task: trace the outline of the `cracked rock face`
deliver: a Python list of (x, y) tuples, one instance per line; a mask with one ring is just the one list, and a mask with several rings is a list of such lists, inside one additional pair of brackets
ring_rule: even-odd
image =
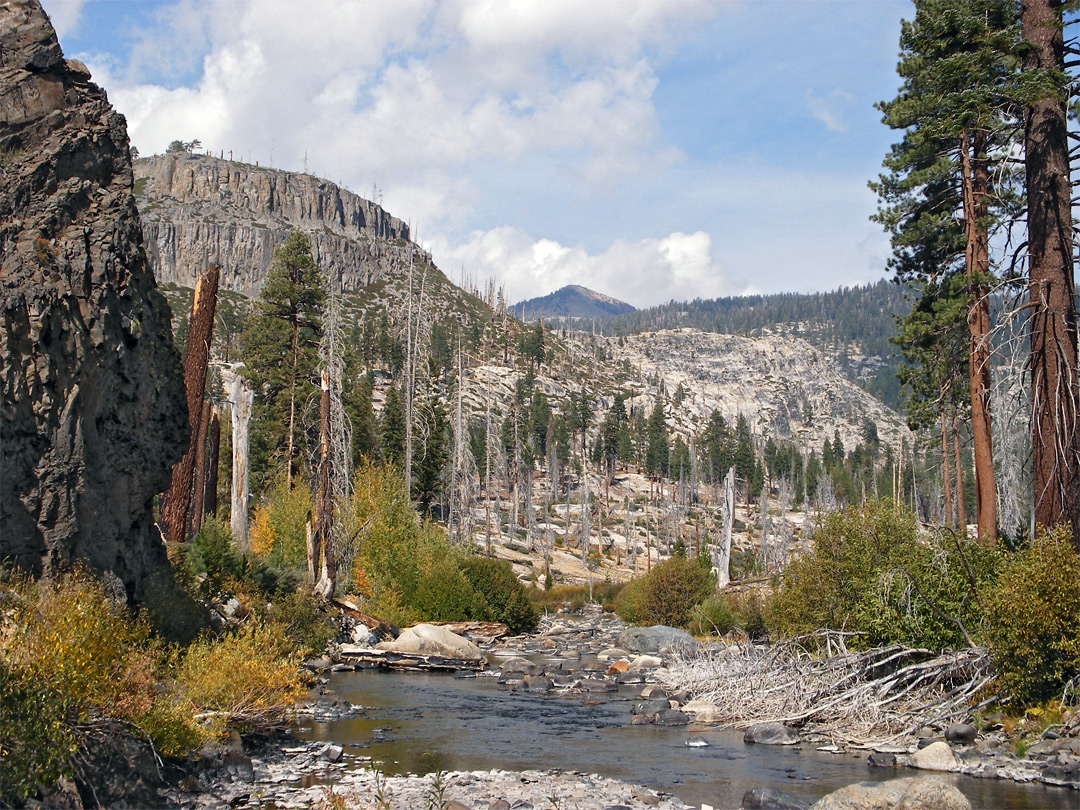
[(199, 271), (212, 259), (222, 267), (221, 287), (254, 298), (265, 280), (274, 247), (282, 242), (293, 228), (299, 228), (311, 238), (314, 257), (335, 288), (354, 290), (371, 285), (388, 274), (410, 265), (416, 257), (430, 263), (430, 256), (411, 242), (408, 225), (375, 204), (322, 179), (303, 174), (249, 165), (210, 156), (176, 153), (140, 159), (135, 166), (136, 188), (147, 252), (158, 280), (193, 288)]
[(165, 562), (164, 549), (152, 517), (152, 498), (167, 486), (170, 466), (179, 458), (189, 430), (179, 360), (171, 343), (169, 310), (148, 267), (135, 205), (126, 124), (80, 62), (64, 59), (53, 28), (37, 0), (0, 0), (0, 419), (0, 555), (39, 575), (79, 557), (101, 572), (113, 572), (132, 597), (149, 573)]

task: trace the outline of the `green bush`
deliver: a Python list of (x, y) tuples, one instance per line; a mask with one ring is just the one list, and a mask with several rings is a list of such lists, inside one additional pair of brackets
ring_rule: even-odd
[(752, 638), (763, 637), (766, 633), (762, 603), (760, 598), (754, 591), (728, 592), (709, 597), (693, 609), (691, 622), (688, 629), (691, 634), (698, 636), (725, 635), (733, 630), (742, 631)]
[(510, 562), (471, 555), (463, 561), (462, 570), (472, 587), (482, 598), (485, 615), (481, 618), (505, 623), (513, 634), (532, 632), (537, 628), (539, 615), (528, 596), (527, 588), (515, 577)]
[(1042, 533), (1007, 561), (987, 601), (989, 647), (998, 667), (1000, 683), (1025, 705), (1060, 696), (1066, 683), (1080, 674), (1080, 559), (1065, 529), (1046, 534)]
[(616, 611), (623, 620), (631, 624), (660, 624), (686, 628), (690, 623), (694, 606), (701, 603), (714, 593), (716, 584), (705, 557), (690, 559), (678, 555), (658, 564), (645, 576), (633, 581), (623, 588), (615, 602)]
[(78, 739), (65, 719), (63, 702), (58, 694), (22, 672), (15, 671), (0, 661), (0, 799), (0, 807), (22, 806), (23, 801), (36, 791), (39, 784), (49, 785), (70, 772), (70, 760), (77, 748)]
[(852, 641), (854, 647), (898, 643), (935, 649), (966, 646), (983, 623), (978, 595), (994, 581), (1000, 561), (999, 553), (949, 531), (939, 535), (921, 534), (913, 514), (885, 499), (829, 514), (812, 537), (812, 551), (792, 562), (782, 575), (767, 610), (770, 633), (784, 637), (806, 635), (823, 628), (856, 632), (861, 635)]

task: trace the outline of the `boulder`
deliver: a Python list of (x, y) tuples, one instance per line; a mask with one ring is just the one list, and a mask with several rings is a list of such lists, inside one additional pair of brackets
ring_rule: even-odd
[(740, 807), (744, 810), (807, 810), (810, 804), (774, 788), (762, 787), (749, 789), (744, 795)]
[(909, 764), (913, 767), (925, 770), (952, 772), (960, 770), (959, 763), (948, 743), (940, 741), (931, 744), (915, 752), (909, 759)]
[(847, 786), (827, 795), (811, 806), (810, 810), (971, 810), (971, 804), (956, 787), (936, 777), (920, 776), (886, 781), (882, 783), (860, 783)]
[(639, 655), (631, 660), (629, 667), (630, 671), (638, 671), (656, 668), (663, 665), (663, 661), (658, 657), (650, 655)]
[(689, 724), (690, 716), (680, 710), (668, 708), (656, 713), (653, 720), (654, 724), (662, 726), (680, 726)]
[(681, 652), (697, 653), (700, 649), (700, 644), (685, 631), (662, 625), (656, 625), (648, 628), (634, 627), (623, 631), (617, 638), (617, 646), (630, 652), (660, 655)]
[(410, 654), (429, 655), (478, 661), (485, 659), (483, 653), (475, 644), (443, 627), (426, 624), (420, 624), (405, 630), (394, 642), (382, 642), (376, 645), (377, 649)]
[(694, 700), (687, 703), (682, 707), (682, 710), (692, 715), (697, 723), (717, 723), (724, 722), (726, 718), (715, 705), (707, 701)]
[(972, 744), (975, 740), (977, 735), (977, 731), (975, 727), (967, 723), (957, 723), (948, 727), (945, 732), (945, 740), (951, 743), (967, 745)]
[(867, 763), (869, 767), (882, 768), (893, 768), (897, 767), (897, 759), (895, 754), (884, 752), (880, 752), (874, 751), (868, 757)]
[(755, 724), (749, 727), (744, 734), (744, 742), (749, 743), (771, 745), (791, 745), (799, 743), (801, 739), (798, 731), (781, 723), (771, 722)]
[(513, 674), (526, 675), (538, 675), (543, 673), (543, 667), (536, 663), (527, 660), (523, 658), (512, 658), (503, 662), (500, 669), (502, 675), (509, 675)]

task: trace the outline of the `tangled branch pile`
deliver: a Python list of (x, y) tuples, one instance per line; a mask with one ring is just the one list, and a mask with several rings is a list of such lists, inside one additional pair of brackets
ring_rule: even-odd
[[(793, 639), (764, 649), (751, 645), (730, 648), (718, 654), (680, 659), (666, 670), (666, 685), (689, 690), (696, 700), (714, 705), (717, 717), (737, 729), (757, 722), (780, 722), (798, 726), (846, 744), (861, 745), (901, 739), (925, 725), (944, 724), (971, 712), (994, 678), (994, 668), (986, 651), (978, 647), (942, 653), (893, 645), (855, 652), (847, 651), (842, 634), (828, 633), (811, 637), (822, 646), (806, 644), (812, 638)], [(828, 654), (813, 653), (820, 648)]]

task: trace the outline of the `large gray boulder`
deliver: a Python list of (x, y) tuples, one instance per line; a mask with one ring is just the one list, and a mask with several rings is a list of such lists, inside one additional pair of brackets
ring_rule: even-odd
[(620, 633), (617, 639), (617, 646), (630, 652), (660, 655), (681, 652), (697, 653), (700, 649), (700, 644), (685, 631), (662, 625), (657, 625), (650, 627), (639, 627), (629, 628)]
[(937, 741), (917, 751), (910, 757), (909, 764), (913, 767), (925, 770), (952, 772), (960, 770), (960, 764), (948, 743), (941, 741)]
[(937, 777), (920, 776), (886, 781), (882, 783), (860, 783), (847, 786), (827, 795), (811, 806), (810, 810), (971, 810), (971, 805), (967, 798), (954, 786)]
[(776, 789), (765, 787), (757, 787), (746, 791), (741, 802), (741, 810), (808, 810), (810, 804)]
[(404, 631), (395, 641), (378, 643), (376, 649), (408, 654), (427, 655), (478, 661), (484, 659), (483, 653), (475, 644), (443, 627), (427, 624), (419, 624)]

